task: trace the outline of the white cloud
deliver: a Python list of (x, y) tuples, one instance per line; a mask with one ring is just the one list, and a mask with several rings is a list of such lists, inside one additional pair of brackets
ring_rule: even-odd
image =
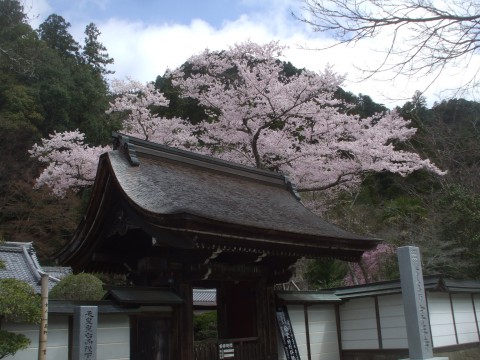
[(251, 23), (245, 15), (234, 22), (227, 22), (220, 30), (216, 30), (207, 23), (201, 20), (193, 20), (190, 25), (168, 24), (157, 26), (134, 23), (113, 19), (104, 24), (98, 25), (102, 32), (101, 40), (106, 46), (110, 54), (115, 60), (116, 76), (121, 77), (129, 76), (144, 81), (154, 80), (157, 75), (163, 75), (167, 68), (176, 68), (186, 61), (189, 57), (202, 51), (207, 48), (211, 50), (222, 50), (235, 43), (250, 39), (256, 42), (263, 43), (272, 40), (272, 35), (263, 26)]
[(45, 19), (45, 18), (54, 11), (50, 4), (48, 0), (24, 0), (21, 2), (24, 8), (24, 11), (27, 15), (29, 22), (33, 28), (37, 28)]
[[(357, 67), (373, 66), (383, 59), (383, 53), (378, 51), (387, 48), (388, 42), (380, 37), (372, 40), (359, 42), (355, 47), (339, 46), (325, 51), (305, 50), (299, 47), (314, 48), (323, 48), (332, 41), (323, 34), (314, 33), (303, 24), (291, 18), (290, 13), (299, 4), (297, 0), (264, 1), (256, 7), (252, 5), (252, 11), (247, 14), (239, 15), (235, 21), (224, 21), (221, 26), (215, 27), (200, 19), (193, 20), (188, 24), (165, 23), (159, 24), (150, 24), (130, 21), (125, 18), (112, 18), (96, 23), (102, 34), (100, 40), (107, 48), (110, 56), (116, 60), (113, 68), (116, 72), (115, 77), (122, 78), (128, 76), (141, 81), (154, 81), (157, 75), (163, 75), (167, 68), (176, 68), (186, 61), (189, 57), (202, 51), (206, 48), (213, 50), (225, 49), (237, 42), (241, 42), (248, 39), (260, 43), (278, 40), (290, 47), (284, 59), (290, 62), (297, 67), (321, 72), (329, 63), (337, 73), (348, 74), (344, 89), (355, 94), (361, 93), (372, 96), (373, 100), (391, 107), (402, 104), (413, 95), (416, 90), (425, 90), (432, 78), (411, 79), (398, 77), (394, 80), (382, 81), (378, 77), (364, 82), (357, 82), (361, 75)], [(446, 71), (428, 91), (426, 95), (430, 104), (437, 100), (442, 89), (458, 87), (459, 81), (467, 75)], [(71, 33), (78, 41), (82, 41), (85, 24), (74, 23), (71, 19), (72, 25)], [(474, 57), (474, 66), (463, 66), (463, 72), (468, 68), (478, 69), (478, 57)], [(47, 0), (35, 0), (36, 3), (48, 9)], [(98, 1), (102, 4), (107, 4), (102, 0)], [(387, 79), (394, 75), (388, 74)], [(247, 3), (252, 0), (243, 0)]]
[[(365, 82), (356, 82), (361, 74), (356, 68), (373, 62), (372, 53), (367, 46), (346, 47), (340, 46), (329, 50), (321, 51), (300, 49), (300, 46), (315, 48), (325, 47), (325, 39), (314, 39), (300, 32), (287, 34), (283, 33), (278, 34), (260, 23), (251, 21), (249, 17), (244, 15), (235, 21), (226, 23), (218, 30), (201, 20), (195, 20), (189, 25), (167, 24), (159, 26), (154, 26), (117, 20), (111, 20), (99, 26), (102, 32), (102, 40), (115, 60), (116, 78), (129, 76), (142, 81), (154, 81), (157, 75), (163, 75), (167, 68), (176, 68), (186, 61), (191, 55), (201, 52), (206, 48), (213, 50), (225, 49), (234, 44), (248, 39), (260, 43), (264, 43), (274, 40), (279, 40), (290, 47), (286, 52), (285, 60), (291, 61), (294, 66), (321, 72), (329, 63), (337, 73), (347, 74), (346, 89), (356, 94), (361, 93), (369, 95), (377, 102), (384, 103), (388, 106), (402, 105), (417, 90), (423, 90), (430, 81), (424, 77), (421, 81), (403, 78), (398, 78), (393, 81), (372, 80)], [(431, 101), (438, 100), (433, 94), (438, 92), (442, 82), (438, 82), (428, 93)], [(452, 84), (452, 78), (446, 78), (448, 85)]]

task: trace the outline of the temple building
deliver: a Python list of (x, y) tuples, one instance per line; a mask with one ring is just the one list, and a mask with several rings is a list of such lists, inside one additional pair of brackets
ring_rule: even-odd
[(293, 265), (300, 258), (332, 258), (357, 262), (365, 251), (374, 248), (379, 240), (352, 234), (326, 222), (311, 212), (302, 204), (293, 184), (284, 175), (228, 162), (164, 146), (115, 133), (115, 149), (101, 156), (88, 208), (72, 240), (58, 255), (59, 264), (71, 267), (75, 273), (82, 271), (102, 273), (125, 274), (133, 285), (122, 288), (110, 288), (109, 293), (120, 303), (134, 305), (156, 305), (159, 311), (144, 315), (135, 313), (130, 322), (131, 359), (168, 359), (193, 360), (195, 354), (193, 331), (193, 289), (216, 289), (219, 341), (236, 345), (236, 359), (277, 359), (279, 350), (277, 337), (275, 284), (287, 282), (292, 274)]

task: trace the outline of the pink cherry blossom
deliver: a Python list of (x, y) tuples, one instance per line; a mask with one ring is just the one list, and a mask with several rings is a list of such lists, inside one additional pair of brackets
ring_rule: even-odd
[(388, 244), (382, 243), (372, 250), (364, 252), (364, 253), (361, 259), (358, 263), (349, 263), (349, 271), (344, 280), (345, 285), (356, 285), (387, 280), (384, 276), (390, 262), (394, 261), (395, 251), (394, 247)]
[[(184, 119), (159, 117), (152, 112), (152, 107), (168, 106), (168, 99), (150, 83), (144, 84), (133, 80), (115, 81), (112, 85), (112, 91), (116, 96), (107, 113), (118, 112), (125, 115), (121, 132), (150, 141), (191, 150), (238, 163), (281, 172), (289, 176), (300, 191), (313, 191), (351, 188), (359, 185), (365, 174), (375, 172), (392, 172), (405, 176), (416, 170), (425, 169), (438, 174), (444, 173), (427, 159), (422, 159), (418, 154), (399, 149), (396, 145), (411, 138), (416, 130), (394, 111), (362, 119), (358, 116), (346, 114), (338, 108), (350, 106), (334, 98), (334, 94), (345, 78), (335, 73), (329, 67), (320, 73), (304, 70), (290, 76), (285, 75), (283, 63), (279, 61), (285, 48), (275, 41), (261, 46), (251, 42), (239, 43), (224, 52), (206, 51), (187, 60), (193, 71), (187, 75), (182, 67), (166, 74), (182, 92), (182, 96), (197, 99), (206, 109), (208, 120), (194, 126)], [(68, 188), (77, 189), (92, 184), (99, 154), (108, 148), (85, 146), (83, 134), (76, 132), (56, 133), (31, 150), (31, 155), (46, 163), (47, 167), (37, 180), (36, 186), (48, 185), (57, 196), (63, 196)]]
[(183, 146), (186, 142), (197, 141), (190, 134), (190, 124), (184, 120), (177, 118), (166, 118), (155, 115), (152, 111), (152, 106), (168, 106), (168, 101), (162, 93), (155, 88), (153, 83), (149, 83), (143, 84), (137, 81), (128, 78), (127, 81), (114, 80), (112, 83), (112, 92), (117, 96), (114, 102), (110, 103), (110, 107), (106, 113), (119, 112), (125, 112), (126, 116), (122, 124), (122, 132), (128, 135), (150, 141), (176, 147)]
[(104, 147), (100, 146), (93, 147), (89, 146), (84, 143), (84, 135), (77, 130), (75, 131), (51, 134), (48, 139), (41, 139), (41, 145), (35, 144), (29, 152), (32, 157), (36, 157), (41, 162), (47, 164), (47, 166), (36, 180), (35, 189), (45, 185), (51, 188), (53, 194), (59, 197), (64, 197), (68, 189), (76, 191), (92, 184), (95, 178), (98, 163), (98, 159), (101, 154), (112, 149), (108, 146)]
[(328, 68), (322, 73), (304, 70), (287, 78), (283, 71), (283, 65), (278, 59), (284, 49), (276, 41), (262, 46), (249, 42), (235, 45), (225, 52), (205, 51), (188, 59), (187, 63), (192, 66), (193, 73), (187, 76), (181, 68), (170, 73), (174, 84), (180, 87), (184, 96), (193, 98), (209, 109), (210, 120), (199, 124), (199, 137), (206, 146), (198, 150), (224, 159), (262, 168), (269, 168), (289, 175), (300, 191), (325, 190), (334, 187), (358, 186), (364, 174), (372, 172), (394, 172), (404, 176), (418, 169), (426, 169), (439, 174), (444, 174), (427, 159), (421, 159), (418, 154), (397, 149), (395, 144), (409, 139), (415, 132), (408, 122), (394, 112), (380, 114), (364, 119), (338, 111), (341, 101), (334, 99), (334, 92), (345, 79)]

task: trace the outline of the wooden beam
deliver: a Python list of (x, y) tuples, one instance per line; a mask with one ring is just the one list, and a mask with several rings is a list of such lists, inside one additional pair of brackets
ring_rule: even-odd
[(375, 312), (376, 317), (377, 335), (378, 339), (379, 349), (383, 349), (383, 338), (381, 328), (380, 314), (379, 307), (378, 296), (374, 296)]
[(312, 359), (311, 354), (311, 350), (310, 335), (309, 326), (308, 309), (308, 305), (306, 304), (303, 305), (304, 317), (305, 326), (306, 336), (307, 354), (308, 360), (310, 360)]

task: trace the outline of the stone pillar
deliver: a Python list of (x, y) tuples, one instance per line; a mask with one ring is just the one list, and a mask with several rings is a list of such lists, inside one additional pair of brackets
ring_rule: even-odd
[(429, 317), (426, 300), (420, 254), (418, 247), (407, 246), (396, 249), (399, 263), (401, 284), (408, 341), (410, 360), (424, 360), (428, 359), (445, 360), (449, 358), (433, 358), (433, 347), (430, 329)]
[(77, 306), (74, 310), (73, 333), (73, 360), (96, 360), (97, 356), (97, 334), (98, 312), (97, 306)]

